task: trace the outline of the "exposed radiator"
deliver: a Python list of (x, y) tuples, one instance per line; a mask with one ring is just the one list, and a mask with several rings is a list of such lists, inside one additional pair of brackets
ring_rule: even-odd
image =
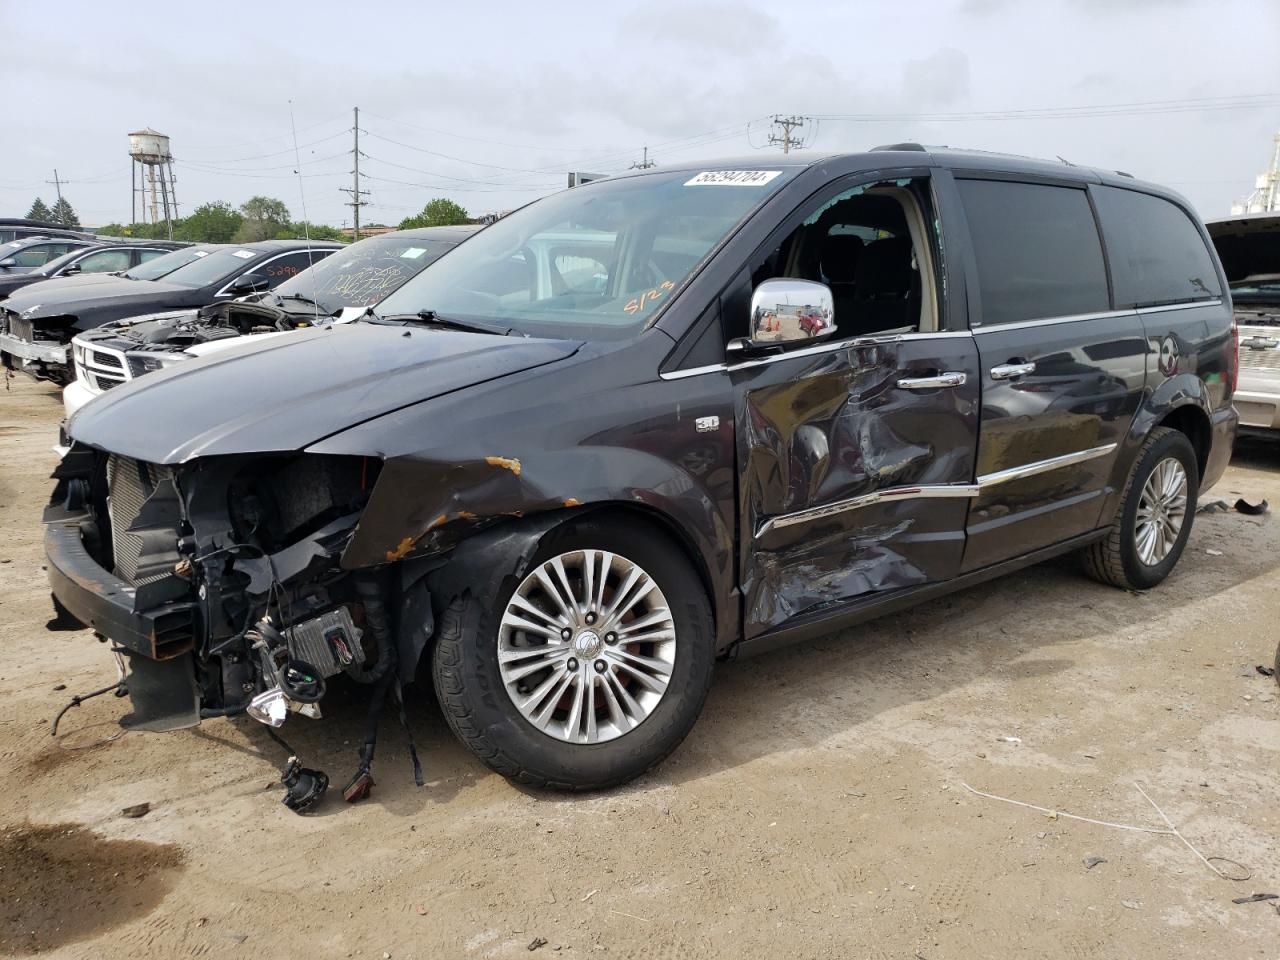
[(113, 557), (116, 575), (136, 586), (160, 579), (168, 574), (162, 573), (138, 580), (138, 569), (143, 543), (140, 537), (128, 531), (158, 482), (170, 476), (170, 468), (146, 463), (112, 454), (107, 463), (108, 506), (112, 535)]

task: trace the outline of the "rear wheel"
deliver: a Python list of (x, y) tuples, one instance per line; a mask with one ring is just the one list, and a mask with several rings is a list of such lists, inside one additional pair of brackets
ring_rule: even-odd
[(443, 620), (433, 659), (435, 688), (451, 728), (478, 757), (498, 772), (527, 784), (568, 789), (594, 789), (616, 785), (639, 775), (665, 758), (687, 734), (704, 703), (712, 672), (713, 642), (709, 604), (698, 576), (680, 549), (644, 525), (602, 516), (584, 518), (550, 533), (521, 580), (508, 582), (495, 597), (465, 597), (454, 601)]
[(1157, 585), (1169, 575), (1183, 552), (1193, 524), (1198, 494), (1198, 467), (1194, 450), (1186, 435), (1172, 428), (1155, 428), (1140, 451), (1107, 537), (1084, 550), (1085, 569), (1089, 575), (1103, 582), (1127, 589), (1148, 589)]

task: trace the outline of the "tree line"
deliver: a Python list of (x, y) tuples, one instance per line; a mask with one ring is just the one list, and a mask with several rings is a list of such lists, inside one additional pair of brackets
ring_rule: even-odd
[[(322, 240), (345, 240), (344, 232), (332, 226), (293, 220), (288, 206), (281, 200), (264, 196), (255, 196), (236, 207), (222, 201), (206, 203), (196, 208), (187, 216), (173, 221), (173, 240), (203, 243), (246, 243), (270, 239), (287, 239), (306, 236)], [(427, 203), (421, 212), (401, 220), (396, 229), (463, 224), (472, 222), (466, 208), (447, 198), (436, 198)], [(38, 196), (26, 216), (31, 219), (53, 222), (78, 230), (82, 225), (69, 202), (61, 197), (51, 210)], [(109, 223), (97, 229), (101, 235), (148, 239), (165, 239), (169, 235), (165, 223)], [(372, 223), (371, 228), (384, 226)]]

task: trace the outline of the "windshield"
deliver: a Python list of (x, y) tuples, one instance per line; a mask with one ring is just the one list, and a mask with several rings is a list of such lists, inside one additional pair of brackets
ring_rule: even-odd
[(178, 268), (165, 276), (165, 282), (194, 289), (228, 280), (242, 272), (256, 260), (262, 257), (261, 251), (233, 245), (218, 250)]
[(335, 253), (281, 284), (273, 293), (280, 298), (302, 297), (318, 306), (325, 315), (333, 314), (344, 308), (374, 305), (410, 278), (414, 276), (456, 244), (457, 240), (434, 240), (394, 235), (386, 235), (364, 239)]
[(127, 271), (123, 275), (131, 279), (140, 280), (156, 280), (196, 260), (207, 257), (216, 247), (205, 246), (183, 248), (154, 258)]
[(428, 310), (445, 319), (475, 320), (538, 336), (617, 340), (637, 333), (674, 293), (716, 244), (795, 172), (774, 169), (766, 171), (690, 171), (635, 176), (578, 187), (550, 196), (497, 221), (383, 300), (376, 312), (383, 317), (411, 315)]

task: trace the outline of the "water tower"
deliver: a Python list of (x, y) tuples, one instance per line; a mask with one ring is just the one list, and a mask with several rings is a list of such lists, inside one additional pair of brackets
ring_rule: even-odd
[(172, 220), (179, 217), (176, 193), (176, 186), (168, 137), (150, 128), (128, 134), (132, 164), (132, 222), (138, 222), (137, 211), (138, 196), (141, 195), (145, 223), (148, 201), (147, 194), (150, 189), (150, 224), (159, 223), (161, 209), (169, 238), (172, 239)]

